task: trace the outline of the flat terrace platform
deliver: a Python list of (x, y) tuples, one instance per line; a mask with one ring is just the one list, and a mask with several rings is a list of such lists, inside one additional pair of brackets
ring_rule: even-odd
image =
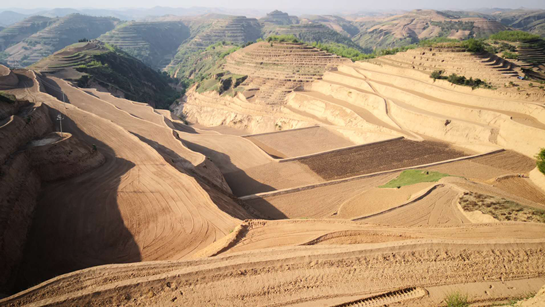
[(403, 139), (395, 139), (391, 140), (367, 145), (305, 158), (298, 159), (299, 162), (305, 164), (313, 171), (327, 181), (332, 180), (402, 168), (415, 166), (463, 157), (468, 155), (467, 153), (454, 149), (446, 144), (442, 143), (427, 141), (420, 142)]
[(301, 156), (357, 145), (340, 135), (324, 127), (315, 126), (306, 128), (297, 129), (268, 133), (244, 136), (276, 160)]

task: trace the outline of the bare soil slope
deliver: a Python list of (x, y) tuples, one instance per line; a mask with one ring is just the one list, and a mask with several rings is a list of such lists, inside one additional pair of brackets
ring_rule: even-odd
[[(27, 73), (28, 87), (14, 92), (30, 99), (45, 101), (52, 109), (66, 117), (62, 127), (88, 144), (93, 144), (106, 156), (106, 163), (100, 168), (70, 180), (58, 181), (47, 185), (39, 202), (34, 227), (29, 240), (24, 268), (21, 275), (24, 283), (33, 283), (70, 271), (101, 264), (166, 259), (182, 259), (226, 234), (236, 226), (238, 220), (232, 216), (245, 217), (245, 213), (228, 202), (220, 209), (194, 178), (182, 173), (169, 164), (156, 150), (116, 124), (73, 105), (63, 103), (49, 95), (38, 91), (37, 80)], [(82, 94), (79, 100), (83, 108), (87, 102)], [(221, 210), (236, 210), (231, 215)]]

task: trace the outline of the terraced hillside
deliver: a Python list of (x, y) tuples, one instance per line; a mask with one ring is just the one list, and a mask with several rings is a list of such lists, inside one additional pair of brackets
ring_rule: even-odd
[(360, 31), (356, 23), (350, 21), (338, 16), (326, 15), (302, 15), (301, 18), (301, 23), (319, 23), (325, 25), (331, 29), (336, 31), (345, 36), (350, 37), (357, 35)]
[(0, 31), (0, 52), (6, 49), (12, 45), (16, 44), (52, 24), (56, 19), (40, 16), (31, 16)]
[(109, 91), (119, 96), (147, 103), (160, 108), (165, 108), (180, 96), (177, 92), (168, 82), (172, 81), (166, 76), (149, 67), (135, 58), (120, 50), (99, 41), (93, 41), (73, 44), (40, 61), (32, 66), (34, 70), (47, 75), (52, 75), (66, 79), (76, 83), (83, 87), (94, 87)]
[(183, 80), (201, 80), (209, 78), (215, 73), (221, 71), (221, 67), (225, 62), (225, 57), (229, 54), (239, 49), (241, 47), (227, 43), (225, 44), (221, 43), (217, 43), (206, 48), (206, 49), (193, 52), (188, 52), (182, 60), (182, 61), (175, 66), (168, 67), (169, 73), (175, 78)]
[(261, 37), (261, 26), (256, 19), (241, 17), (225, 16), (222, 15), (218, 16), (207, 16), (189, 19), (184, 20), (190, 29), (191, 35), (190, 39), (179, 47), (176, 54), (167, 67), (167, 71), (171, 72), (172, 77), (177, 74), (175, 72), (188, 70), (183, 67), (195, 65), (188, 59), (195, 58), (199, 58), (200, 53), (210, 46), (222, 42), (226, 45), (241, 45), (255, 41)]
[(350, 48), (361, 49), (359, 45), (355, 43), (348, 37), (325, 25), (318, 23), (308, 23), (304, 24), (299, 24), (283, 26), (265, 26), (263, 30), (263, 36), (266, 38), (275, 35), (292, 35), (302, 41), (310, 43), (314, 42), (329, 43), (335, 43), (342, 44)]
[(347, 61), (339, 57), (299, 43), (272, 43), (260, 42), (252, 45), (229, 56), (225, 65), (224, 69), (235, 74), (250, 76), (240, 85), (244, 90), (243, 95), (251, 102), (273, 105), (282, 105), (287, 94), (307, 82), (320, 79), (324, 72), (329, 68)]
[(508, 58), (522, 68), (524, 75), (531, 79), (545, 80), (545, 40), (538, 38), (540, 37), (529, 33), (520, 31), (507, 31), (505, 32), (501, 32), (496, 35), (491, 36), (488, 42), (493, 46), (494, 52), (497, 52), (499, 57)]
[(374, 49), (383, 49), (397, 47), (417, 43), (421, 40), (442, 37), (455, 39), (482, 38), (486, 37), (492, 34), (506, 29), (506, 27), (499, 22), (477, 17), (460, 17), (448, 14), (443, 12), (430, 10), (416, 10), (409, 13), (398, 15), (377, 21), (373, 20), (370, 21), (373, 26), (362, 31), (352, 39), (368, 52)]
[[(485, 70), (496, 77), (496, 65), (487, 65), (476, 55), (456, 50), (439, 50), (419, 49), (421, 60), (409, 53), (354, 63), (303, 44), (271, 42), (255, 43), (227, 56), (223, 68), (210, 81), (241, 81), (229, 95), (195, 85), (174, 109), (175, 114), (74, 84), (51, 75), (19, 70), (17, 86), (8, 91), (31, 102), (44, 102), (54, 115), (64, 115), (63, 128), (105, 156), (105, 164), (78, 177), (51, 182), (42, 188), (19, 275), (22, 291), (0, 300), (0, 305), (178, 305), (305, 305), (327, 306), (350, 305), (439, 306), (448, 294), (457, 291), (467, 295), (469, 303), (500, 304), (540, 288), (545, 282), (545, 226), (539, 222), (545, 208), (545, 175), (536, 172), (534, 156), (544, 142), (545, 116), (542, 98), (512, 89), (476, 89), (430, 78), (431, 66), (445, 70), (459, 62), (465, 76), (473, 77)], [(261, 95), (283, 90), (289, 84), (299, 85), (284, 96)], [(536, 216), (530, 221), (516, 218), (522, 213)], [(466, 207), (468, 195), (481, 195)], [(509, 213), (510, 222), (493, 217)], [(501, 204), (491, 204), (490, 199), (501, 199)], [(508, 202), (510, 210), (499, 208)]]
[(503, 24), (510, 27), (520, 30), (527, 31), (545, 38), (545, 10), (538, 10), (521, 9), (517, 10), (513, 10), (504, 12), (496, 12), (491, 15)]
[[(312, 124), (335, 126), (357, 143), (380, 140), (390, 137), (403, 136), (414, 139), (428, 138), (440, 139), (471, 148), (505, 146), (532, 157), (538, 149), (530, 136), (544, 128), (542, 102), (545, 93), (540, 89), (516, 78), (521, 72), (520, 66), (493, 55), (468, 53), (462, 49), (437, 47), (416, 49), (364, 62), (351, 63), (303, 45), (273, 43), (273, 47), (266, 43), (255, 44), (238, 51), (229, 56), (224, 69), (235, 74), (249, 76), (239, 86), (241, 94), (231, 98), (209, 93), (190, 92), (186, 100), (176, 108), (176, 113), (185, 116), (191, 121), (211, 126), (230, 125), (257, 133), (302, 127)], [(447, 80), (433, 80), (429, 75), (436, 70), (442, 70), (445, 76), (455, 74), (468, 78), (485, 80), (492, 85), (492, 89), (475, 89), (459, 85), (455, 86)], [(291, 63), (286, 70), (282, 63)], [(534, 132), (522, 133), (525, 129)], [(520, 133), (520, 137), (511, 136)]]
[(431, 74), (434, 70), (442, 70), (445, 76), (455, 74), (464, 76), (468, 75), (474, 78), (479, 78), (490, 83), (495, 87), (503, 91), (506, 90), (504, 85), (514, 81), (520, 81), (516, 78), (524, 75), (519, 65), (498, 56), (486, 53), (480, 54), (473, 54), (466, 52), (463, 48), (459, 47), (454, 48), (437, 46), (432, 48), (426, 48), (414, 49), (391, 56), (386, 56), (370, 61), (376, 63), (386, 63), (401, 67), (410, 68), (414, 67)]
[(119, 21), (117, 19), (108, 17), (94, 17), (77, 14), (72, 14), (57, 20), (46, 27), (5, 50), (8, 55), (5, 60), (11, 67), (23, 67), (34, 63), (45, 57), (46, 57), (63, 48), (74, 43), (83, 38), (92, 39), (96, 38), (102, 34), (112, 30)]
[(154, 69), (161, 69), (168, 65), (175, 54), (178, 48), (190, 35), (189, 28), (182, 22), (128, 22), (117, 27), (113, 30), (100, 36), (99, 40), (117, 47), (128, 53), (132, 56), (140, 60)]
[(203, 49), (215, 43), (223, 41), (238, 44), (242, 44), (254, 41), (261, 37), (261, 27), (257, 19), (242, 17), (244, 16), (228, 16), (223, 18), (213, 19), (212, 23), (206, 26), (206, 29), (202, 29), (188, 44), (186, 48)]
[(290, 16), (286, 13), (276, 10), (267, 14), (266, 16), (259, 19), (259, 22), (263, 24), (284, 25), (288, 25), (295, 24), (299, 23), (299, 19), (295, 16)]

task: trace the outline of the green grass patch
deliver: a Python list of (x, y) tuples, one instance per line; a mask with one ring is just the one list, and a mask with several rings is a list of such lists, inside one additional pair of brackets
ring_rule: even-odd
[(437, 182), (442, 178), (450, 176), (450, 175), (438, 172), (427, 171), (423, 170), (405, 170), (395, 179), (392, 180), (386, 184), (378, 187), (381, 188), (397, 188), (403, 186), (411, 185), (423, 182)]
[(455, 293), (448, 294), (445, 299), (446, 306), (449, 307), (468, 307), (469, 305), (468, 296), (464, 294), (462, 294), (458, 292), (453, 292)]
[(214, 79), (204, 80), (198, 87), (197, 90), (198, 93), (203, 93), (209, 91), (219, 91), (219, 81)]
[(14, 95), (6, 93), (7, 92), (0, 91), (0, 102), (14, 103), (16, 101), (16, 97)]

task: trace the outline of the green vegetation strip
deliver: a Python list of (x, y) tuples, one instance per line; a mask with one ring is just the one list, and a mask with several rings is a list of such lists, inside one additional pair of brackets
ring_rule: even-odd
[(14, 103), (16, 101), (16, 97), (13, 95), (6, 93), (2, 91), (0, 91), (0, 102)]
[(379, 186), (379, 188), (398, 188), (402, 186), (412, 185), (423, 182), (437, 182), (442, 178), (450, 176), (450, 175), (437, 172), (428, 171), (422, 170), (405, 170), (395, 179), (382, 186)]
[(525, 42), (527, 41), (540, 39), (540, 35), (535, 35), (527, 32), (521, 31), (502, 31), (497, 33), (490, 36), (489, 39), (494, 40), (499, 40), (515, 42)]
[(462, 208), (466, 211), (478, 211), (491, 216), (500, 221), (509, 221), (530, 222), (545, 223), (545, 211), (529, 207), (523, 206), (518, 203), (502, 198), (482, 194), (474, 192), (465, 192), (459, 201)]
[(536, 158), (536, 165), (539, 171), (543, 174), (545, 174), (545, 148), (542, 148), (535, 158)]

